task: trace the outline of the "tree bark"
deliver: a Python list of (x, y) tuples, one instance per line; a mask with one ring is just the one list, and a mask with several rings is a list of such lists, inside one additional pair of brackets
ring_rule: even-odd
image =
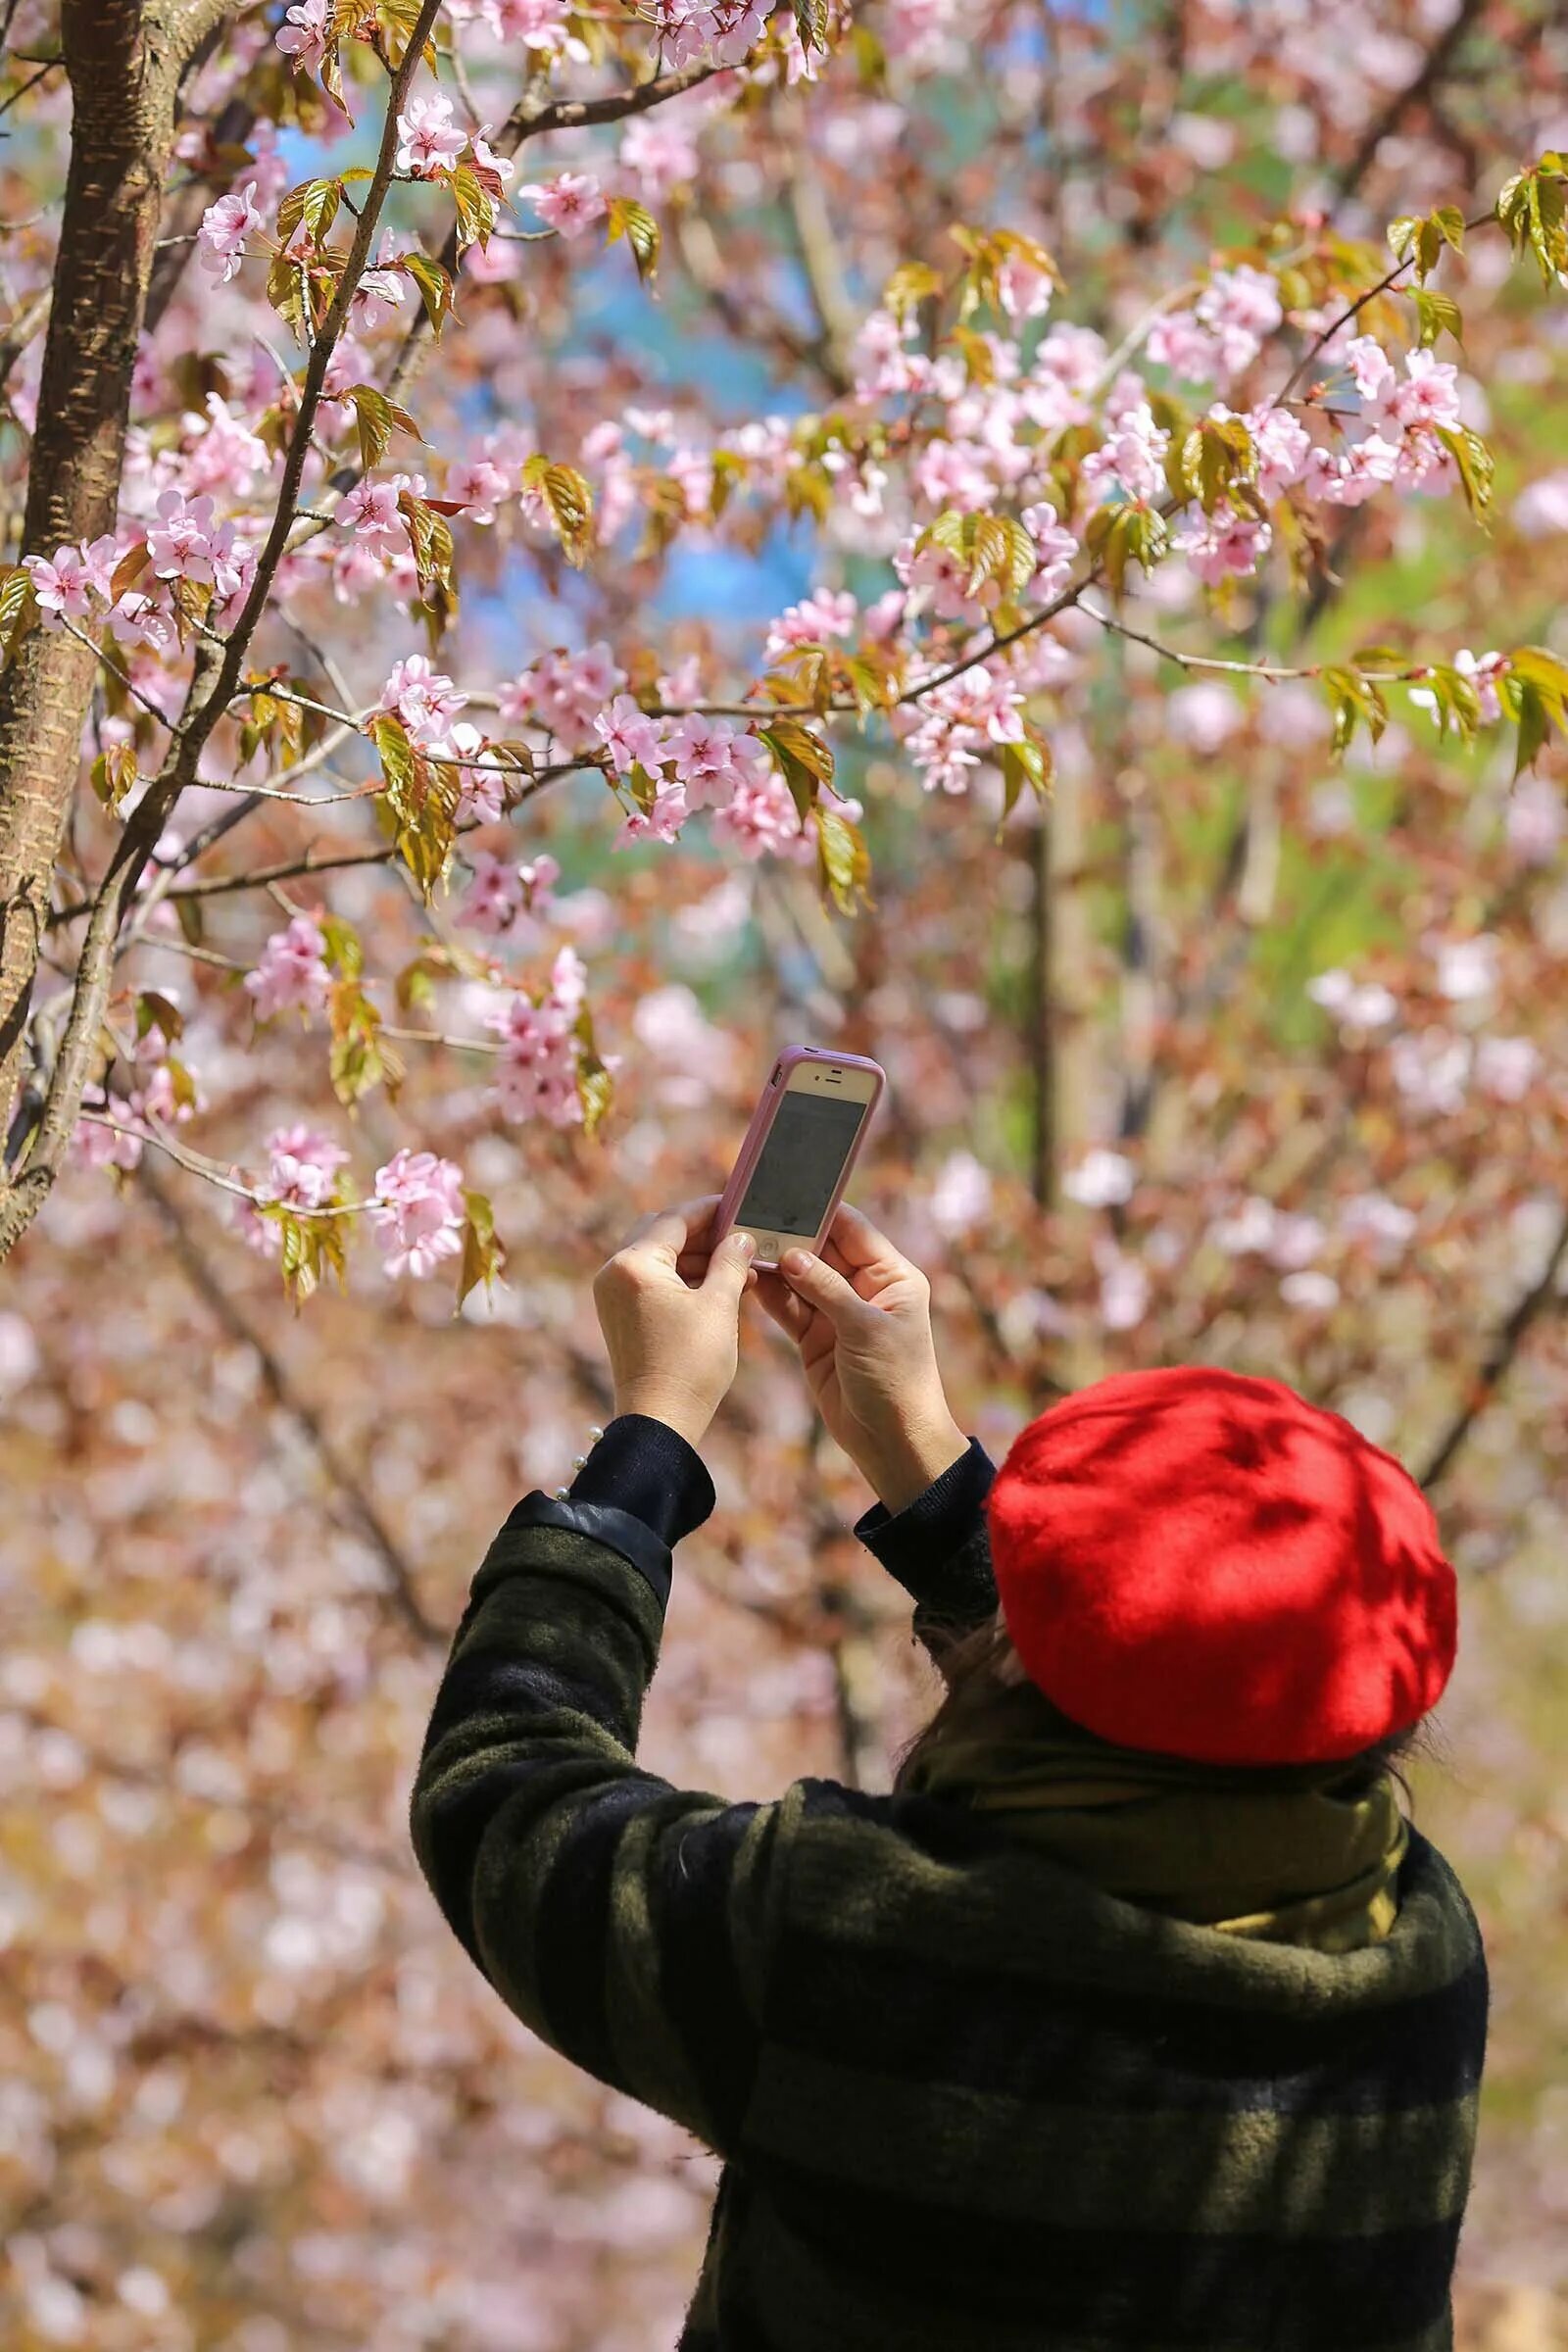
[[(52, 557), (59, 546), (96, 537), (115, 526), (134, 364), (159, 230), (162, 198), (178, 114), (179, 86), (191, 53), (194, 17), (149, 0), (64, 0), (61, 39), (74, 99), (71, 154), (20, 553)], [(95, 670), (94, 651), (68, 631), (33, 628), (0, 677), (0, 1134), (6, 1131), (24, 1065), (24, 1034), (53, 867), (79, 764), (79, 743)]]

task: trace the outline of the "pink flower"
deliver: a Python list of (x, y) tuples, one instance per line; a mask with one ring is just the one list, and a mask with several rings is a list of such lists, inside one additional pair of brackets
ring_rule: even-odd
[(400, 141), (395, 160), (396, 170), (423, 177), (434, 177), (454, 167), (467, 142), (467, 133), (454, 122), (451, 102), (441, 94), (411, 97), (397, 121)]
[(1362, 403), (1362, 412), (1370, 421), (1381, 416), (1396, 384), (1396, 370), (1382, 347), (1370, 336), (1356, 336), (1346, 345), (1344, 361)]
[(515, 42), (545, 55), (564, 55), (579, 63), (589, 63), (590, 53), (585, 44), (568, 30), (569, 0), (482, 0), (481, 15), (496, 38), (505, 43)]
[(293, 72), (314, 71), (324, 58), (329, 0), (299, 0), (286, 11), (286, 20), (275, 36), (275, 47), (290, 58)]
[(632, 698), (622, 693), (595, 717), (594, 726), (618, 774), (627, 774), (636, 764), (655, 774), (664, 757), (661, 722), (645, 713)]
[(522, 907), (522, 892), (515, 867), (482, 851), (474, 850), (466, 854), (473, 877), (457, 909), (457, 920), (466, 927), (497, 936), (509, 930)]
[(486, 122), (479, 122), (470, 134), (470, 142), (474, 161), (481, 170), (495, 175), (504, 185), (514, 175), (515, 164), (511, 158), (500, 155), (489, 145), (487, 135), (490, 125)]
[(1073, 533), (1059, 522), (1053, 505), (1048, 501), (1041, 501), (1025, 509), (1020, 519), (1035, 543), (1037, 554), (1037, 568), (1029, 584), (1030, 597), (1042, 603), (1049, 602), (1058, 594), (1066, 584), (1079, 552), (1079, 542)]
[(716, 65), (725, 69), (741, 65), (765, 32), (770, 0), (652, 0), (651, 15), (670, 63), (678, 67), (707, 56)]
[(332, 978), (324, 960), (325, 938), (316, 919), (304, 914), (293, 917), (284, 930), (272, 934), (266, 943), (258, 965), (245, 977), (244, 986), (254, 999), (258, 1018), (267, 1020), (287, 1007), (298, 1006), (308, 1012), (319, 1010), (327, 1004)]
[(581, 958), (568, 944), (560, 950), (554, 961), (549, 988), (537, 1004), (520, 992), (487, 1016), (484, 1024), (503, 1040), (494, 1099), (503, 1115), (512, 1118), (542, 1114), (550, 1123), (564, 1126), (582, 1122), (582, 1108), (577, 1083), (574, 1026), (585, 996), (586, 974)]
[(467, 696), (458, 690), (450, 676), (437, 670), (428, 656), (413, 655), (398, 662), (386, 678), (377, 709), (397, 712), (412, 739), (424, 748), (436, 748), (444, 739), (447, 722), (467, 704)]
[(1264, 340), (1280, 326), (1284, 316), (1274, 276), (1246, 265), (1216, 272), (1194, 308), (1195, 320), (1215, 337), (1220, 373), (1237, 374), (1257, 356)]
[(449, 468), (445, 491), (448, 500), (463, 504), (470, 519), (481, 524), (494, 524), (497, 503), (507, 497), (511, 488), (509, 476), (491, 459), (481, 456), (473, 460), (454, 463)]
[(1314, 446), (1305, 427), (1288, 410), (1264, 408), (1253, 409), (1245, 419), (1252, 435), (1257, 457), (1257, 489), (1265, 501), (1272, 501), (1303, 477)]
[(636, 181), (642, 195), (656, 202), (695, 178), (699, 168), (698, 150), (690, 137), (679, 125), (650, 114), (633, 120), (622, 134), (618, 158), (621, 169)]
[(441, 1261), (461, 1252), (466, 1215), (462, 1168), (427, 1152), (413, 1152), (404, 1148), (376, 1173), (374, 1201), (368, 1213), (384, 1256), (385, 1270), (392, 1279), (408, 1273), (419, 1279), (430, 1275)]
[(243, 259), (246, 237), (263, 225), (263, 217), (255, 202), (254, 184), (250, 182), (220, 198), (205, 211), (198, 233), (197, 259), (202, 268), (225, 283), (235, 275)]
[(543, 656), (529, 672), (504, 693), (504, 715), (514, 710), (550, 732), (566, 752), (575, 754), (589, 749), (594, 742), (597, 718), (626, 681), (625, 673), (616, 665), (609, 644), (601, 640), (575, 656), (558, 648)]
[(678, 785), (658, 793), (649, 810), (634, 809), (626, 815), (612, 841), (612, 848), (617, 850), (643, 840), (656, 840), (667, 844), (677, 839), (689, 813), (685, 789)]
[(1513, 523), (1525, 537), (1536, 538), (1568, 531), (1568, 467), (1540, 477), (1528, 485), (1513, 506)]
[(1414, 350), (1405, 355), (1407, 382), (1399, 386), (1388, 397), (1387, 408), (1394, 420), (1404, 427), (1455, 429), (1462, 422), (1456, 366), (1437, 361), (1431, 350)]
[(215, 581), (215, 557), (227, 552), (232, 543), (232, 525), (214, 528), (214, 500), (208, 495), (187, 502), (177, 489), (170, 487), (156, 501), (160, 521), (148, 529), (147, 542), (152, 567), (159, 579), (179, 578), (210, 585)]
[(820, 590), (788, 609), (770, 624), (764, 650), (767, 660), (774, 660), (794, 646), (852, 635), (859, 612), (854, 594)]
[(998, 272), (998, 290), (1003, 310), (1014, 321), (1045, 316), (1054, 292), (1050, 275), (1024, 259), (1014, 256), (1004, 261)]
[(1134, 500), (1155, 499), (1165, 493), (1164, 463), (1170, 435), (1156, 424), (1146, 402), (1127, 411), (1100, 449), (1087, 454), (1080, 472), (1086, 485), (1113, 484)]
[(592, 174), (564, 172), (549, 183), (528, 183), (517, 192), (531, 201), (545, 223), (569, 239), (583, 233), (609, 210), (599, 182)]
[(1189, 526), (1172, 541), (1177, 551), (1186, 555), (1194, 574), (1207, 586), (1216, 588), (1228, 577), (1253, 574), (1272, 542), (1271, 526), (1249, 514), (1237, 514), (1219, 510), (1211, 516), (1203, 516), (1200, 510), (1191, 509)]
[(759, 782), (768, 771), (768, 754), (755, 736), (738, 732), (727, 721), (694, 714), (678, 721), (665, 744), (665, 757), (673, 762), (677, 780), (684, 788), (689, 809), (723, 807), (738, 786)]
[(31, 576), (34, 594), (45, 628), (59, 628), (65, 618), (84, 619), (91, 610), (90, 599), (95, 581), (84, 550), (62, 545), (52, 563), (42, 557), (24, 558), (24, 566)]
[(713, 840), (751, 861), (769, 854), (787, 856), (802, 839), (801, 821), (792, 796), (782, 777), (770, 769), (764, 776), (738, 787), (727, 805), (714, 810), (710, 827)]
[(352, 530), (363, 548), (384, 555), (399, 554), (408, 548), (407, 522), (397, 508), (400, 491), (411, 486), (408, 474), (398, 474), (383, 480), (363, 479), (338, 502), (334, 518), (341, 527)]

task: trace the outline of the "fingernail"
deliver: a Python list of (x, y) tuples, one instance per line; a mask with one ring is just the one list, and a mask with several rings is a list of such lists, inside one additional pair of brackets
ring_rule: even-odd
[(754, 1237), (749, 1234), (744, 1234), (740, 1237), (739, 1250), (741, 1255), (748, 1260), (755, 1255), (757, 1245)]
[(811, 1253), (799, 1248), (787, 1250), (782, 1261), (783, 1268), (787, 1271), (799, 1274), (808, 1271), (811, 1262)]

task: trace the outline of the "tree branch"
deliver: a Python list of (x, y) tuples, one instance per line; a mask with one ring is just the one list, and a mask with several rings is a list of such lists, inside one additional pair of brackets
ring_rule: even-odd
[(280, 1359), (209, 1262), (172, 1195), (145, 1161), (138, 1170), (138, 1179), (166, 1225), (183, 1273), (220, 1327), (255, 1354), (269, 1395), (301, 1431), (354, 1522), (380, 1557), (389, 1579), (389, 1594), (397, 1614), (421, 1644), (432, 1650), (445, 1650), (449, 1637), (427, 1616), (417, 1597), (413, 1568), (365, 1486), (325, 1430), (317, 1408), (299, 1392)]
[(1565, 1207), (1543, 1272), (1524, 1294), (1495, 1336), (1475, 1375), (1459, 1409), (1420, 1474), (1418, 1484), (1428, 1492), (1443, 1478), (1494, 1396), (1496, 1389), (1515, 1359), (1529, 1331), (1554, 1298), (1558, 1271), (1568, 1251), (1568, 1211)]

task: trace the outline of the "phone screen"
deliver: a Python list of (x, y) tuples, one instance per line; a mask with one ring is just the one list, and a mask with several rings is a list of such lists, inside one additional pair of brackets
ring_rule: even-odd
[(813, 1236), (817, 1233), (869, 1104), (799, 1090), (785, 1093), (738, 1210), (736, 1222), (760, 1231)]

